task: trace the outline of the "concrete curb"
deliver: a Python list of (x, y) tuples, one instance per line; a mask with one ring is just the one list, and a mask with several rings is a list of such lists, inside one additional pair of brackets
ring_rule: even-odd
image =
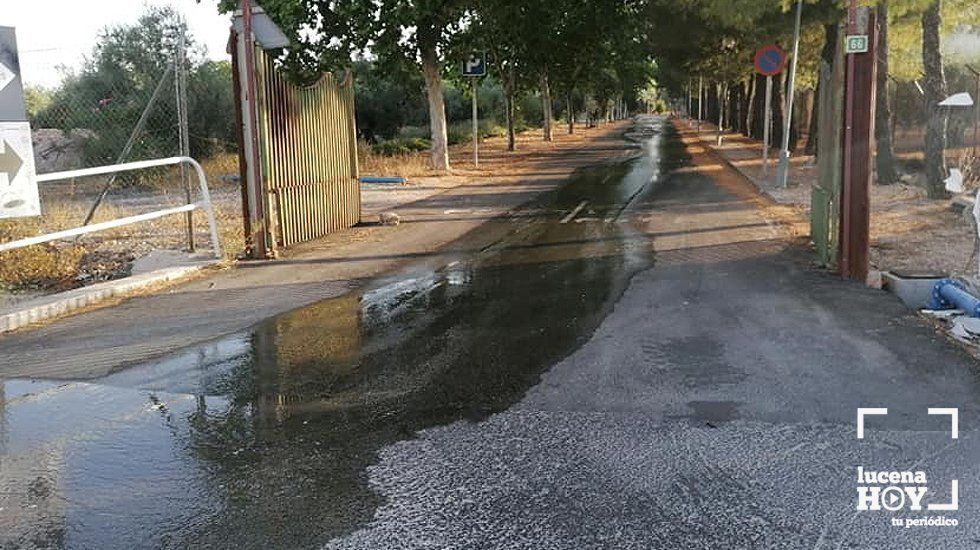
[(699, 141), (716, 157), (724, 164), (732, 169), (748, 182), (752, 184), (766, 199), (775, 205), (789, 205), (779, 201), (765, 188), (754, 179), (744, 172), (732, 161), (726, 157), (710, 139), (707, 141), (699, 136)]
[(39, 298), (14, 306), (19, 310), (7, 313), (0, 312), (0, 334), (10, 332), (40, 322), (64, 316), (81, 309), (91, 307), (110, 300), (130, 296), (141, 292), (175, 283), (199, 273), (206, 268), (221, 263), (215, 260), (191, 265), (161, 269), (113, 281), (109, 281), (49, 296)]

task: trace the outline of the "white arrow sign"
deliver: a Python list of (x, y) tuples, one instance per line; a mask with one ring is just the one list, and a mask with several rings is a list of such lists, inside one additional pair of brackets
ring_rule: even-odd
[(26, 217), (40, 215), (40, 206), (36, 178), (30, 127), (28, 122), (0, 122), (0, 219)]
[(12, 70), (4, 64), (0, 62), (0, 91), (7, 87), (16, 77), (16, 75), (13, 70)]

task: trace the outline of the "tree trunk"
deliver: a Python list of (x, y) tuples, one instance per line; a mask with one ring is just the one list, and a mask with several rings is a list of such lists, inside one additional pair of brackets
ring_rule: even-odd
[(546, 71), (541, 78), (541, 92), (543, 112), (543, 137), (544, 141), (549, 142), (553, 140), (552, 129), (552, 121), (553, 117), (551, 93), (549, 79)]
[(877, 6), (877, 19), (879, 23), (878, 64), (876, 80), (876, 118), (875, 122), (876, 154), (876, 167), (877, 183), (882, 184), (892, 184), (898, 180), (895, 164), (894, 152), (892, 143), (891, 108), (888, 91), (889, 49), (888, 35), (889, 31), (887, 0), (880, 0)]
[(448, 151), (448, 136), (441, 67), (435, 47), (431, 47), (420, 47), (423, 74), (425, 82), (428, 103), (432, 144), (431, 153), (431, 167), (436, 170), (450, 170)]
[[(832, 67), (835, 61), (838, 36), (838, 23), (827, 23), (825, 26), (825, 40), (821, 55), (822, 61)], [(805, 153), (809, 155), (816, 155), (819, 130), (819, 100), (814, 100), (810, 116), (810, 122), (808, 139), (805, 148)], [(820, 86), (818, 81), (815, 97), (820, 98)]]
[(947, 122), (944, 110), (937, 105), (947, 96), (946, 84), (940, 44), (941, 10), (942, 4), (941, 0), (935, 0), (922, 15), (922, 23), (923, 35), (922, 48), (924, 75), (923, 81), (924, 99), (929, 116), (926, 127), (925, 142), (925, 165), (927, 192), (930, 198), (943, 198), (946, 194), (943, 180), (945, 176), (943, 155), (946, 144), (946, 130)]
[(745, 98), (745, 122), (743, 125), (743, 134), (747, 137), (751, 138), (755, 136), (753, 129), (754, 119), (756, 115), (757, 77), (754, 76), (749, 78), (747, 83), (748, 91)]
[(514, 117), (514, 100), (513, 93), (508, 91), (505, 95), (506, 123), (507, 131), (507, 151), (516, 151), (516, 139)]
[(509, 78), (505, 78), (504, 88), (507, 135), (507, 151), (516, 151), (516, 144), (515, 123), (514, 119), (515, 111), (515, 93), (513, 81), (513, 75)]
[(785, 108), (787, 103), (785, 93), (787, 90), (787, 71), (784, 70), (778, 77), (775, 77), (773, 89), (773, 115), (772, 119), (773, 129), (771, 134), (772, 138), (772, 146), (776, 151), (780, 151), (784, 127)]
[(573, 99), (572, 93), (568, 92), (566, 96), (566, 112), (568, 127), (568, 134), (570, 135), (574, 134), (574, 127), (575, 117)]
[(756, 139), (762, 139), (764, 135), (765, 107), (765, 94), (767, 77), (759, 74), (755, 75), (755, 92), (753, 100), (752, 117), (750, 124), (751, 136)]
[(805, 128), (809, 129), (811, 125), (810, 117), (814, 114), (815, 93), (813, 89), (802, 92), (802, 103), (800, 106), (799, 112), (801, 117), (798, 124), (800, 129)]
[(741, 128), (740, 114), (741, 94), (741, 83), (737, 82), (727, 84), (727, 109), (726, 118), (729, 128), (733, 132), (740, 132)]

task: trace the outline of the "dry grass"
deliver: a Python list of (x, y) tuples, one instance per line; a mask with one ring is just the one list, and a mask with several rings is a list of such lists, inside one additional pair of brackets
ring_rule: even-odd
[[(43, 245), (33, 246), (8, 252), (0, 253), (0, 287), (16, 289), (41, 288), (63, 286), (75, 277), (86, 251), (85, 247), (74, 245), (58, 245), (53, 243)], [(21, 222), (0, 221), (0, 241), (5, 242), (35, 235), (40, 232), (40, 224), (36, 221)]]
[[(174, 215), (134, 225), (103, 231), (78, 238), (38, 245), (0, 254), (0, 289), (11, 291), (38, 290), (62, 290), (129, 275), (134, 260), (154, 250), (186, 248), (186, 223), (183, 215)], [(42, 187), (42, 217), (0, 221), (0, 242), (4, 242), (77, 227), (81, 225), (98, 191), (104, 183), (103, 179), (90, 178), (89, 180)], [(97, 211), (92, 222), (106, 221), (182, 204), (185, 198), (175, 171), (171, 171), (169, 179), (155, 174), (160, 182), (169, 182), (166, 186), (154, 190), (126, 188), (115, 189)], [(235, 182), (222, 183), (218, 175), (212, 175), (209, 179), (222, 247), (227, 257), (237, 254), (244, 248), (239, 187)], [(209, 246), (210, 233), (204, 212), (194, 212), (194, 233), (197, 246), (206, 250)], [(228, 158), (219, 158), (205, 166), (216, 174), (228, 174)], [(235, 165), (237, 171), (237, 156), (233, 156)]]
[(515, 175), (519, 174), (522, 162), (532, 162), (542, 153), (552, 152), (565, 146), (584, 143), (596, 135), (605, 131), (609, 126), (587, 128), (577, 125), (575, 134), (567, 135), (567, 125), (556, 122), (554, 126), (554, 141), (543, 142), (541, 128), (530, 128), (516, 135), (517, 152), (506, 152), (507, 137), (504, 133), (491, 135), (480, 140), (481, 167), (476, 169), (473, 164), (473, 146), (471, 141), (451, 146), (449, 150), (452, 169), (450, 174), (431, 169), (429, 151), (410, 154), (387, 156), (378, 154), (365, 144), (359, 144), (359, 166), (361, 175), (382, 176), (398, 176), (406, 178), (431, 178), (451, 175), (464, 176), (485, 176), (500, 175), (501, 171)]
[(406, 178), (419, 177), (433, 175), (430, 165), (429, 153), (422, 153), (388, 156), (377, 154), (368, 146), (361, 144), (358, 149), (358, 158), (360, 173), (364, 175), (381, 176), (398, 176)]
[[(976, 275), (977, 267), (971, 260), (975, 243), (975, 231), (967, 216), (951, 211), (949, 200), (934, 200), (927, 198), (921, 173), (911, 173), (911, 182), (888, 185), (873, 185), (871, 189), (870, 234), (870, 263), (872, 268), (880, 271), (893, 270), (912, 272), (928, 272), (961, 275)], [(787, 189), (775, 188), (771, 171), (768, 179), (761, 176), (760, 145), (737, 134), (726, 134), (726, 144), (719, 150), (744, 173), (779, 203), (797, 209), (807, 223), (809, 219), (811, 191), (818, 179), (818, 171), (813, 157), (801, 155), (794, 157), (790, 185)]]

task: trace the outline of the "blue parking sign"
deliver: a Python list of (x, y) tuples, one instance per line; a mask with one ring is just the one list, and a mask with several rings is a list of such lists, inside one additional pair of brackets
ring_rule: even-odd
[(473, 53), (462, 65), (462, 75), (468, 77), (481, 77), (486, 75), (487, 71), (486, 53)]

